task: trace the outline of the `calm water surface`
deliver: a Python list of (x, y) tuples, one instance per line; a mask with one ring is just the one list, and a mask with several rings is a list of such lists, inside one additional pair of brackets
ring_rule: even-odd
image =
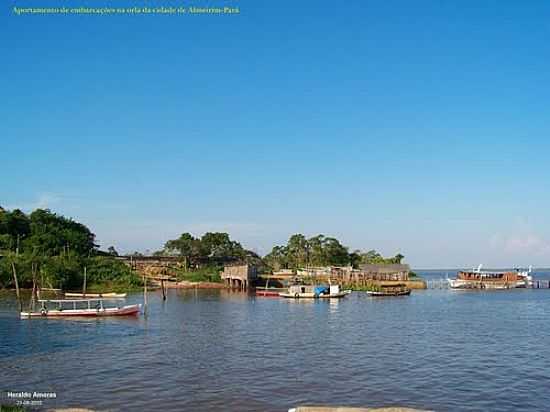
[[(55, 391), (58, 399), (44, 403), (46, 407), (79, 406), (101, 410), (194, 411), (222, 410), (233, 411), (284, 411), (298, 404), (340, 404), (352, 406), (378, 406), (403, 405), (443, 411), (517, 410), (550, 411), (550, 290), (530, 290), (461, 292), (445, 290), (415, 291), (410, 297), (378, 299), (355, 293), (343, 300), (325, 301), (300, 301), (257, 297), (223, 291), (170, 291), (167, 302), (162, 302), (158, 294), (150, 294), (149, 316), (135, 319), (63, 320), (19, 320), (12, 294), (0, 296), (0, 388), (5, 403), (5, 391)], [(426, 272), (424, 277), (441, 277), (446, 272)], [(141, 294), (127, 300), (141, 302)]]

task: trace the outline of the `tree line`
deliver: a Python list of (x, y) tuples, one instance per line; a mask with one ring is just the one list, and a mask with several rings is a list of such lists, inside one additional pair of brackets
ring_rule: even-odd
[(91, 289), (100, 285), (109, 285), (115, 288), (131, 288), (141, 284), (140, 278), (121, 262), (114, 260), (111, 255), (116, 254), (113, 247), (109, 253), (100, 251), (95, 241), (95, 235), (85, 225), (45, 209), (38, 209), (27, 215), (19, 209), (10, 211), (0, 207), (0, 287), (13, 287), (17, 275), (20, 287), (30, 287), (38, 282), (44, 287), (74, 289), (82, 287), (84, 268), (87, 272), (87, 281)]
[[(19, 209), (9, 211), (0, 207), (0, 287), (14, 286), (14, 272), (18, 273), (22, 287), (28, 287), (39, 278), (45, 287), (72, 289), (79, 288), (83, 280), (83, 267), (87, 268), (87, 279), (92, 288), (94, 284), (132, 287), (140, 284), (140, 278), (125, 265), (112, 257), (119, 255), (111, 245), (106, 252), (100, 250), (93, 232), (85, 225), (46, 209), (38, 209), (27, 215)], [(178, 238), (167, 241), (161, 250), (153, 253), (157, 256), (175, 256), (180, 258), (184, 273), (208, 269), (215, 273), (226, 264), (240, 262), (256, 265), (261, 272), (283, 269), (295, 269), (310, 266), (352, 266), (356, 268), (365, 263), (400, 263), (404, 257), (401, 253), (387, 259), (374, 250), (363, 252), (359, 250), (351, 251), (337, 239), (320, 234), (309, 238), (301, 234), (293, 234), (284, 245), (276, 246), (263, 258), (230, 238), (229, 234), (220, 232), (208, 232), (197, 238), (189, 233), (182, 233)]]
[(349, 248), (341, 244), (339, 240), (319, 234), (308, 239), (302, 234), (294, 234), (289, 239), (285, 245), (275, 246), (269, 254), (264, 257), (265, 263), (274, 270), (287, 269), (295, 269), (303, 267), (312, 266), (322, 267), (325, 266), (351, 266), (358, 269), (362, 264), (400, 264), (405, 257), (401, 254), (397, 254), (392, 257), (386, 258), (374, 250), (370, 250), (366, 252), (359, 250), (355, 250), (349, 253)]
[(246, 249), (238, 242), (231, 239), (229, 234), (221, 232), (208, 232), (200, 237), (195, 237), (191, 234), (186, 232), (180, 235), (178, 238), (167, 241), (162, 250), (153, 253), (157, 256), (176, 256), (181, 258), (185, 271), (203, 268), (203, 267), (220, 268), (225, 264), (235, 262), (243, 262), (262, 267), (264, 264), (262, 258), (254, 252)]

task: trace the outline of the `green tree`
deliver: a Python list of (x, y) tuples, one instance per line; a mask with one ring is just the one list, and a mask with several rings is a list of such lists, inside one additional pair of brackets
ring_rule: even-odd
[(264, 257), (264, 261), (272, 270), (277, 271), (281, 269), (285, 269), (289, 268), (288, 252), (286, 246), (275, 246), (269, 254)]
[(243, 247), (237, 241), (232, 241), (227, 233), (215, 232), (207, 232), (201, 237), (200, 242), (201, 256), (208, 258), (212, 262), (220, 263), (242, 259), (245, 257), (246, 253)]
[(322, 266), (326, 265), (327, 259), (326, 248), (325, 250), (326, 238), (321, 234), (307, 240), (308, 264), (314, 266)]
[(342, 245), (340, 243), (337, 239), (333, 238), (325, 238), (323, 244), (324, 255), (326, 256), (326, 261), (325, 259), (324, 265), (337, 266), (343, 266), (349, 264), (349, 258), (348, 249)]
[(204, 266), (218, 267), (228, 262), (253, 260), (255, 253), (245, 250), (239, 242), (231, 240), (229, 234), (220, 232), (207, 232), (200, 238), (196, 238), (188, 233), (183, 233), (179, 238), (167, 241), (162, 252), (155, 254), (164, 255), (179, 256), (183, 258), (185, 269), (186, 270), (190, 267), (198, 268), (200, 266)]
[(184, 261), (184, 266), (185, 270), (188, 270), (190, 264), (195, 264), (200, 255), (200, 240), (195, 238), (189, 233), (182, 233), (178, 239), (170, 240), (166, 242), (164, 249), (168, 255), (176, 255), (182, 257)]
[(114, 246), (110, 246), (108, 249), (107, 253), (112, 256), (119, 256), (119, 255)]
[(308, 262), (308, 244), (306, 239), (304, 235), (300, 234), (293, 234), (289, 239), (287, 243), (287, 254), (289, 262), (290, 267), (294, 269), (301, 267), (306, 266)]
[(22, 241), (29, 236), (30, 228), (29, 218), (21, 210), (17, 209), (10, 212), (3, 209), (0, 212), (0, 248), (21, 252)]
[(40, 254), (44, 256), (54, 256), (73, 252), (79, 256), (88, 256), (94, 252), (97, 248), (95, 241), (95, 235), (84, 225), (56, 214), (44, 209), (38, 209), (30, 214), (30, 235), (25, 241), (25, 247), (31, 250), (35, 250)]
[(361, 262), (359, 263), (366, 264), (400, 264), (405, 256), (399, 253), (394, 256), (395, 257), (385, 258), (379, 253), (374, 250), (367, 251), (368, 252), (361, 254)]
[(399, 253), (392, 258), (392, 263), (401, 264), (401, 263), (405, 256)]

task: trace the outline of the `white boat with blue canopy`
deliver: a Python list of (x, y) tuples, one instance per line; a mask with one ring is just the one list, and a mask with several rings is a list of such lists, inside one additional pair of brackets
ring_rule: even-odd
[(351, 290), (341, 290), (339, 285), (293, 285), (289, 287), (287, 292), (279, 293), (279, 296), (287, 298), (307, 298), (312, 299), (335, 298), (341, 298), (346, 296), (351, 293)]

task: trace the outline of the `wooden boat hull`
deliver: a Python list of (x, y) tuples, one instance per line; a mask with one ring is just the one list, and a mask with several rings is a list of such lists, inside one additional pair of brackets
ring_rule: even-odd
[(279, 292), (275, 291), (258, 290), (255, 292), (256, 296), (273, 297), (279, 297)]
[(517, 288), (526, 288), (525, 282), (514, 282), (510, 283), (490, 281), (476, 281), (457, 279), (448, 279), (449, 287), (454, 290), (505, 290)]
[(112, 292), (106, 293), (86, 293), (85, 295), (81, 293), (74, 293), (66, 292), (65, 295), (67, 297), (72, 297), (93, 298), (124, 298), (128, 295), (125, 293), (116, 293)]
[(407, 291), (393, 292), (365, 291), (370, 296), (382, 297), (399, 296), (405, 296), (410, 295), (411, 291), (412, 290), (405, 290)]
[(314, 293), (279, 293), (279, 296), (286, 298), (303, 299), (319, 299), (342, 298), (346, 296), (351, 293), (351, 290), (346, 290), (338, 293), (328, 294), (322, 294), (318, 295)]
[(137, 316), (140, 312), (141, 304), (137, 304), (133, 305), (127, 305), (120, 308), (88, 309), (70, 309), (60, 310), (56, 309), (34, 312), (21, 312), (21, 318), (48, 317), (96, 317), (119, 316)]

